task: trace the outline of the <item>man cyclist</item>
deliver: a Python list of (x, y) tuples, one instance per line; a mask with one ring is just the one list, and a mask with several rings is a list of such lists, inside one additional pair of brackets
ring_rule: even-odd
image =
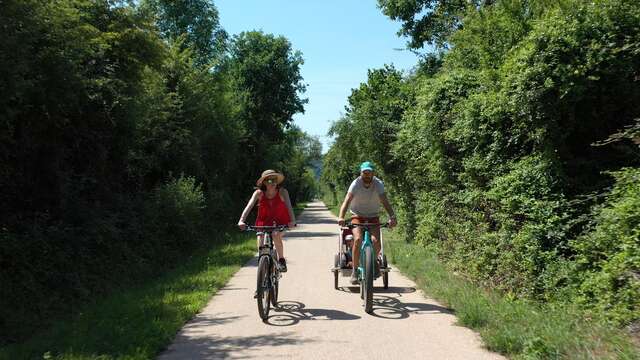
[[(395, 214), (385, 194), (383, 182), (374, 175), (374, 167), (371, 162), (365, 161), (360, 166), (360, 176), (353, 181), (350, 186), (340, 209), (338, 223), (340, 226), (344, 226), (345, 222), (344, 216), (349, 207), (352, 215), (351, 222), (355, 224), (360, 223), (379, 223), (380, 204), (381, 202), (389, 216), (389, 226), (394, 227), (397, 223)], [(353, 227), (354, 241), (353, 250), (353, 270), (350, 280), (351, 284), (355, 285), (358, 283), (357, 274), (357, 266), (360, 254), (359, 253), (362, 240), (363, 230), (358, 227)], [(380, 226), (370, 228), (370, 231), (377, 258), (381, 248), (379, 240), (380, 236)]]

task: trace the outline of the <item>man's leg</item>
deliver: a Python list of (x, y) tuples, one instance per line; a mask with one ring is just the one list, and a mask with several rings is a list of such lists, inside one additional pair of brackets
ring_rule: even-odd
[(381, 242), (379, 241), (380, 237), (380, 229), (381, 228), (377, 227), (371, 229), (372, 235), (372, 240), (375, 251), (375, 257), (374, 261), (375, 273), (374, 271), (376, 277), (379, 276), (379, 264), (377, 260), (379, 257), (381, 249)]
[(380, 227), (376, 227), (371, 229), (371, 235), (373, 244), (376, 254), (376, 259), (379, 255), (381, 250), (381, 244), (379, 240), (377, 239), (380, 239)]
[(357, 276), (357, 269), (359, 264), (359, 260), (360, 254), (359, 255), (360, 248), (362, 241), (362, 232), (360, 228), (354, 226), (353, 231), (354, 241), (352, 249), (352, 255), (353, 271), (350, 280), (351, 284), (355, 285), (358, 283)]

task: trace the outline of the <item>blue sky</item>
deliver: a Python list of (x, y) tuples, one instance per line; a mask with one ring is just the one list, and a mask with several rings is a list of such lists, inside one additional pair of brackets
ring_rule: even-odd
[(410, 52), (396, 50), (405, 48), (406, 39), (395, 35), (401, 24), (390, 20), (377, 8), (375, 0), (327, 0), (323, 1), (303, 0), (213, 0), (218, 10), (222, 27), (231, 35), (246, 31), (257, 30), (286, 37), (291, 43), (294, 50), (301, 51), (305, 62), (300, 71), (308, 88), (304, 96), (310, 100), (305, 106), (305, 113), (294, 116), (295, 123), (310, 135), (319, 136), (325, 153), (331, 140), (326, 135), (331, 123), (341, 117), (351, 90), (367, 80), (367, 70), (381, 67), (385, 64), (393, 64), (397, 69), (410, 70), (417, 62), (417, 57)]

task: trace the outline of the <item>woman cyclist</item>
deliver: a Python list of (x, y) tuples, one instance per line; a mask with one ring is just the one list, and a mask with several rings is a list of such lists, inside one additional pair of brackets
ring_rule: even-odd
[[(285, 176), (274, 170), (265, 170), (256, 183), (257, 187), (242, 214), (238, 223), (239, 228), (244, 230), (246, 226), (245, 220), (257, 202), (258, 204), (258, 214), (256, 220), (255, 226), (268, 226), (287, 225), (291, 228), (295, 226), (295, 216), (291, 204), (288, 192), (285, 188), (279, 186), (284, 180)], [(279, 258), (279, 262), (282, 272), (286, 272), (287, 270), (283, 249), (283, 232), (275, 232), (272, 234), (275, 247)], [(257, 242), (258, 249), (262, 243), (263, 236), (259, 234)]]

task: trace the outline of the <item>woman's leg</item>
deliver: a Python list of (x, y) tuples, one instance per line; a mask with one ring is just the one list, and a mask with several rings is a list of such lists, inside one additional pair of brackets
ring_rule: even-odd
[(273, 235), (274, 244), (279, 257), (280, 258), (284, 258), (283, 243), (283, 232), (274, 232)]
[(257, 236), (257, 248), (259, 251), (261, 244), (262, 246), (263, 242), (264, 235), (261, 234)]
[(273, 240), (277, 253), (279, 257), (278, 261), (280, 265), (280, 271), (283, 272), (287, 272), (286, 259), (285, 261), (283, 246), (283, 232), (274, 232), (273, 235)]

